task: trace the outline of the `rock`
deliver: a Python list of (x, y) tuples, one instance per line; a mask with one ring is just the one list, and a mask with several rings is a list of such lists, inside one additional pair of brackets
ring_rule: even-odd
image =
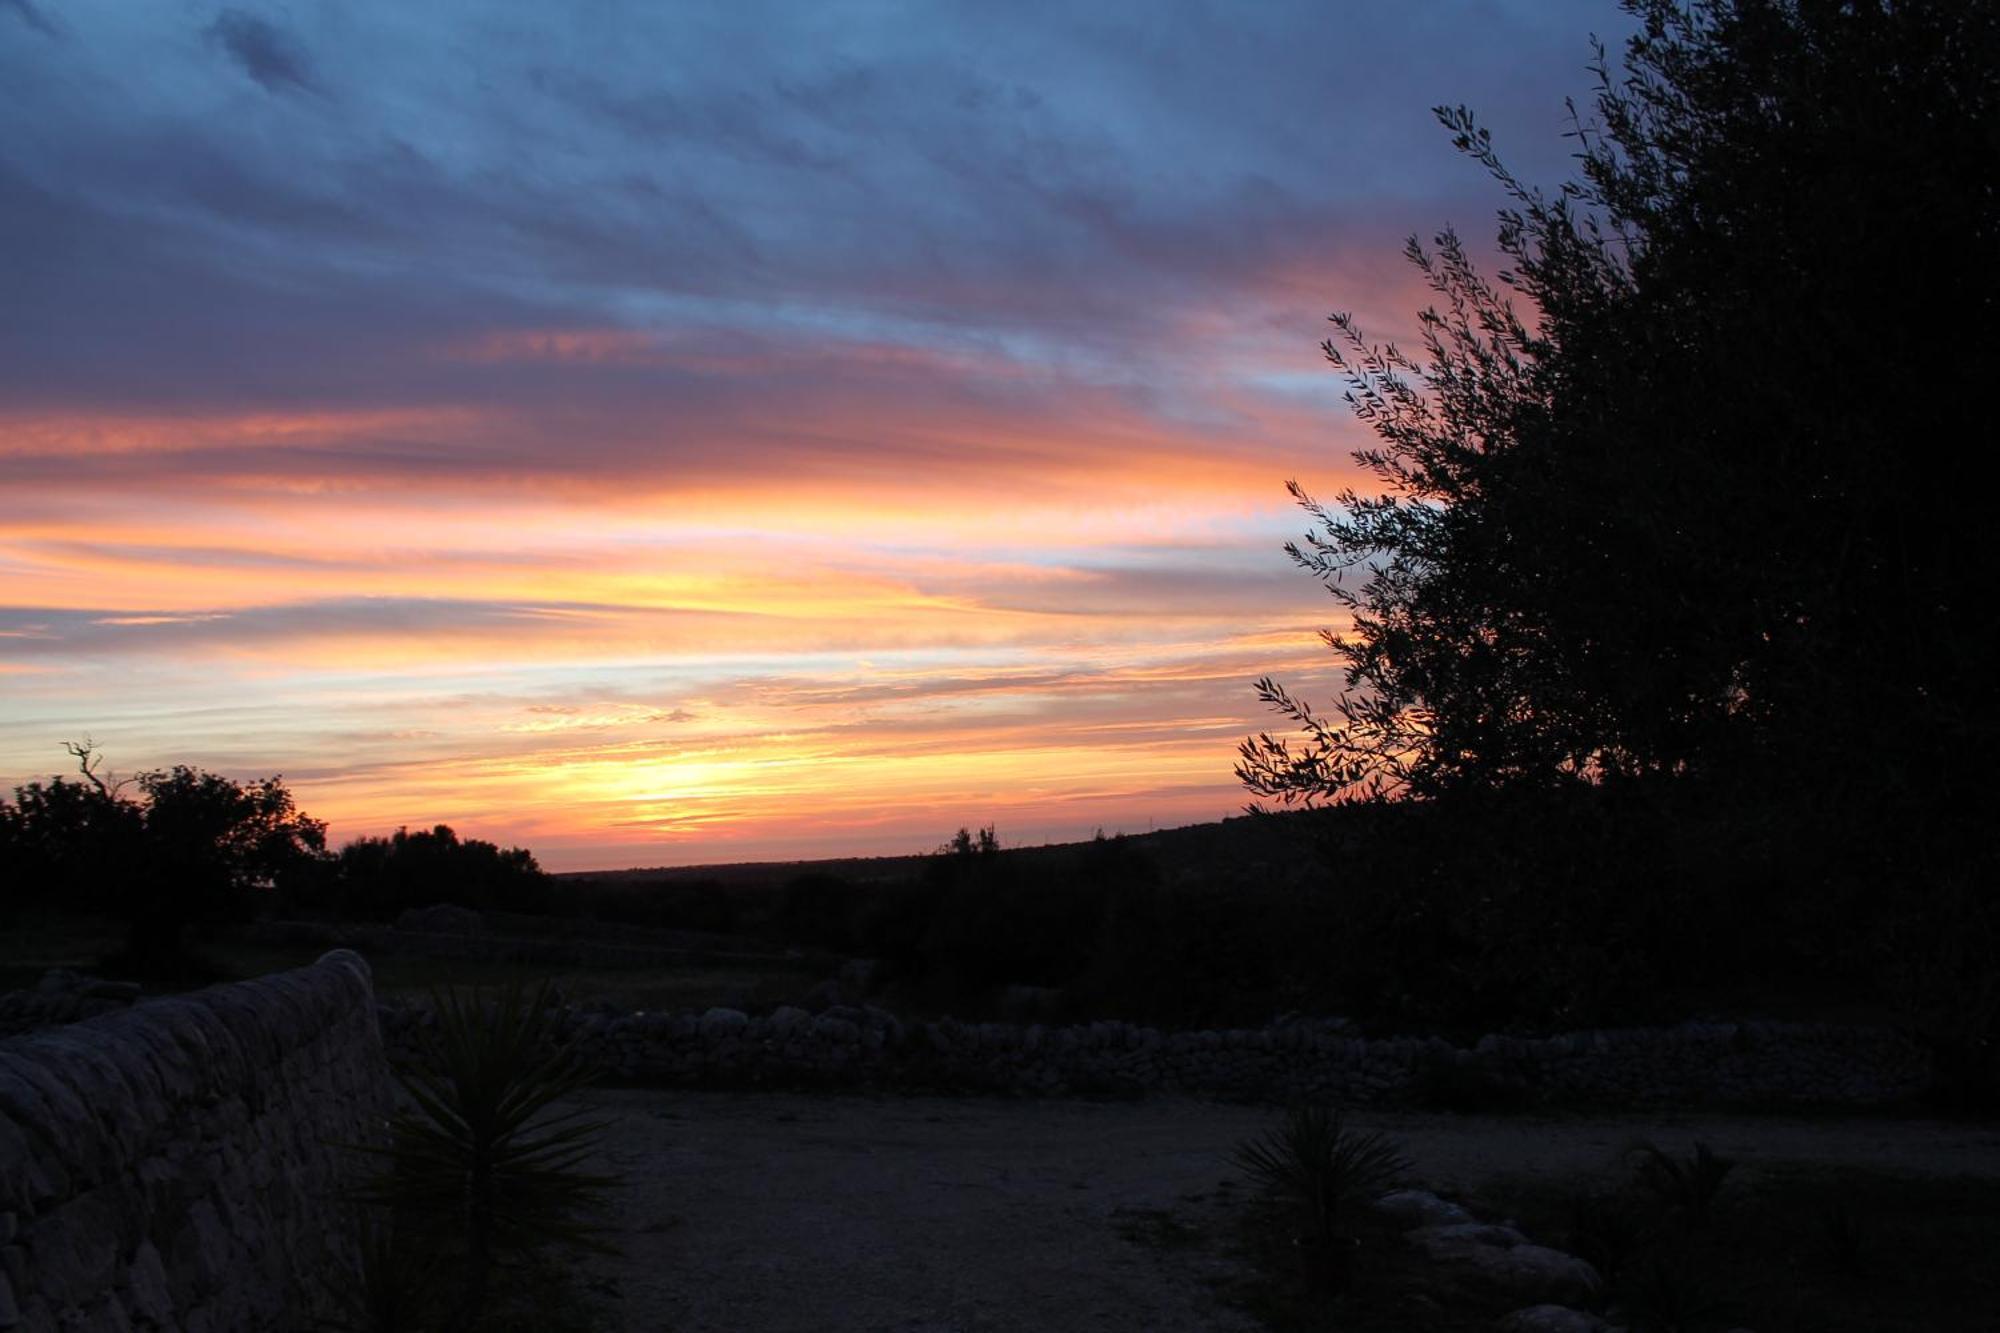
[(850, 959), (842, 965), (837, 974), (837, 980), (844, 992), (858, 996), (864, 996), (872, 993), (877, 989), (881, 970), (881, 964), (876, 959)]
[(749, 1024), (748, 1016), (740, 1010), (720, 1007), (708, 1009), (700, 1018), (698, 1032), (704, 1040), (714, 1040), (726, 1036), (739, 1035), (747, 1029)]
[(1406, 1233), (1413, 1244), (1457, 1280), (1525, 1302), (1571, 1304), (1586, 1301), (1601, 1288), (1601, 1278), (1593, 1267), (1579, 1257), (1531, 1243), (1513, 1227), (1468, 1223), (1423, 1226)]
[(1023, 985), (1008, 985), (1001, 990), (997, 1002), (998, 1012), (1007, 1020), (1019, 1022), (1032, 1022), (1053, 1017), (1059, 1012), (1061, 1004), (1061, 992), (1055, 988)]
[(1404, 1313), (1409, 1321), (1408, 1328), (1429, 1328), (1442, 1317), (1443, 1307), (1434, 1297), (1422, 1292), (1409, 1292), (1404, 1295), (1401, 1303)]
[(135, 1313), (161, 1327), (169, 1327), (173, 1319), (173, 1302), (161, 1255), (151, 1241), (147, 1240), (139, 1245), (127, 1275), (131, 1303)]
[(399, 931), (436, 934), (474, 936), (484, 933), (484, 919), (478, 911), (451, 904), (437, 904), (429, 907), (407, 909), (397, 917), (394, 928)]
[(1546, 1302), (1582, 1302), (1590, 1300), (1602, 1285), (1600, 1275), (1586, 1261), (1564, 1252), (1531, 1243), (1507, 1248), (1482, 1246), (1470, 1251), (1466, 1257), (1482, 1282), (1514, 1298)]
[(1616, 1333), (1612, 1326), (1594, 1314), (1561, 1305), (1541, 1304), (1516, 1310), (1496, 1321), (1493, 1333)]
[(48, 969), (33, 988), (0, 995), (0, 1037), (66, 1025), (128, 1007), (139, 998), (140, 988), (134, 983), (105, 980), (62, 968)]
[(1428, 1191), (1408, 1189), (1391, 1192), (1375, 1200), (1375, 1208), (1407, 1229), (1421, 1227), (1446, 1226), (1473, 1222), (1471, 1215), (1459, 1205), (1447, 1201)]
[(1528, 1243), (1526, 1237), (1511, 1227), (1473, 1222), (1428, 1224), (1408, 1231), (1406, 1238), (1432, 1258), (1447, 1258), (1471, 1249), (1508, 1249)]
[(768, 1018), (768, 1028), (773, 1036), (782, 1039), (803, 1025), (811, 1023), (812, 1015), (804, 1009), (789, 1005), (784, 1005), (775, 1010)]
[(853, 1021), (829, 1013), (814, 1020), (812, 1030), (815, 1036), (844, 1046), (854, 1044), (860, 1040), (861, 1030)]

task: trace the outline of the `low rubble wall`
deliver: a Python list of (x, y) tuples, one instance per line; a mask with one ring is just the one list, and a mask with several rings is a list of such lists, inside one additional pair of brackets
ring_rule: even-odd
[[(736, 1010), (624, 1014), (566, 1009), (562, 1029), (615, 1081), (641, 1084), (839, 1086), (977, 1091), (1029, 1095), (1132, 1095), (1173, 1092), (1280, 1101), (1317, 1097), (1346, 1102), (1481, 1108), (1519, 1104), (1867, 1109), (1910, 1103), (1930, 1089), (1934, 1075), (1927, 1051), (1891, 1028), (1767, 1022), (1692, 1023), (1670, 1028), (1585, 1031), (1536, 1039), (1490, 1036), (1466, 1048), (1435, 1038), (1361, 1039), (1341, 1020), (1298, 1020), (1257, 1029), (1172, 1032), (1112, 1021), (1067, 1025), (903, 1021), (873, 1006), (835, 1006), (817, 1014), (790, 1005), (758, 1018)], [(411, 1050), (427, 1015), (420, 1005), (384, 1008), (384, 1035), (393, 1050)]]

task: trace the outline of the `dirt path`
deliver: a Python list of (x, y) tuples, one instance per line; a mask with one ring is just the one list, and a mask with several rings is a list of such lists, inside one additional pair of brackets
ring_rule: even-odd
[[(1212, 1197), (1233, 1174), (1225, 1159), (1233, 1144), (1272, 1122), (1269, 1110), (1182, 1100), (1107, 1103), (597, 1090), (579, 1099), (610, 1120), (608, 1161), (631, 1180), (616, 1219), (626, 1256), (606, 1269), (617, 1280), (624, 1328), (640, 1333), (873, 1333), (986, 1333), (1001, 1330), (1087, 1330), (1117, 1333), (1249, 1330), (1253, 1325), (1209, 1295), (1219, 1258), (1135, 1242), (1148, 1217)], [(1382, 1113), (1364, 1119), (1402, 1139), (1426, 1184), (1451, 1189), (1506, 1173), (1592, 1173), (1640, 1135), (1677, 1147), (1699, 1136), (1752, 1172), (1784, 1163), (1846, 1164), (1919, 1175), (2000, 1175), (2000, 1127), (1911, 1120), (1799, 1120), (1716, 1116), (1504, 1118)]]

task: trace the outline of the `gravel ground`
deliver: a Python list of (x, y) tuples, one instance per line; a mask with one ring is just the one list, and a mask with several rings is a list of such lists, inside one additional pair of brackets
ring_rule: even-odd
[[(1225, 1158), (1235, 1143), (1272, 1123), (1270, 1110), (1170, 1098), (1126, 1103), (593, 1089), (576, 1100), (608, 1120), (607, 1164), (628, 1177), (615, 1220), (624, 1257), (606, 1263), (623, 1329), (675, 1333), (986, 1333), (990, 1330), (1085, 1330), (1112, 1333), (1249, 1330), (1255, 1326), (1210, 1295), (1224, 1261), (1207, 1252), (1135, 1240), (1165, 1212), (1209, 1205), (1238, 1185)], [(1451, 1191), (1503, 1173), (1594, 1173), (1640, 1136), (1677, 1148), (1700, 1137), (1750, 1172), (1784, 1163), (1846, 1164), (1919, 1175), (2000, 1175), (2000, 1126), (1913, 1120), (1687, 1116), (1471, 1117), (1380, 1112), (1360, 1119), (1403, 1140), (1424, 1184)]]

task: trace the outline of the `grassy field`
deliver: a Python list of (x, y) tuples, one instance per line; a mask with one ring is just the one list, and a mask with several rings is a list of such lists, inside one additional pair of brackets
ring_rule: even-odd
[[(635, 968), (552, 967), (541, 964), (381, 955), (370, 959), (379, 996), (421, 996), (436, 987), (501, 986), (517, 981), (531, 985), (550, 979), (573, 1001), (603, 1000), (628, 1010), (665, 1010), (773, 1002), (795, 997), (820, 978), (809, 966), (778, 959), (748, 963), (680, 964)], [(71, 920), (24, 924), (0, 937), (0, 991), (33, 986), (47, 969), (61, 967), (89, 973), (122, 943), (122, 933), (111, 923)], [(198, 953), (220, 980), (248, 978), (310, 964), (326, 950), (322, 944), (280, 945), (253, 943), (226, 934), (200, 943)]]

